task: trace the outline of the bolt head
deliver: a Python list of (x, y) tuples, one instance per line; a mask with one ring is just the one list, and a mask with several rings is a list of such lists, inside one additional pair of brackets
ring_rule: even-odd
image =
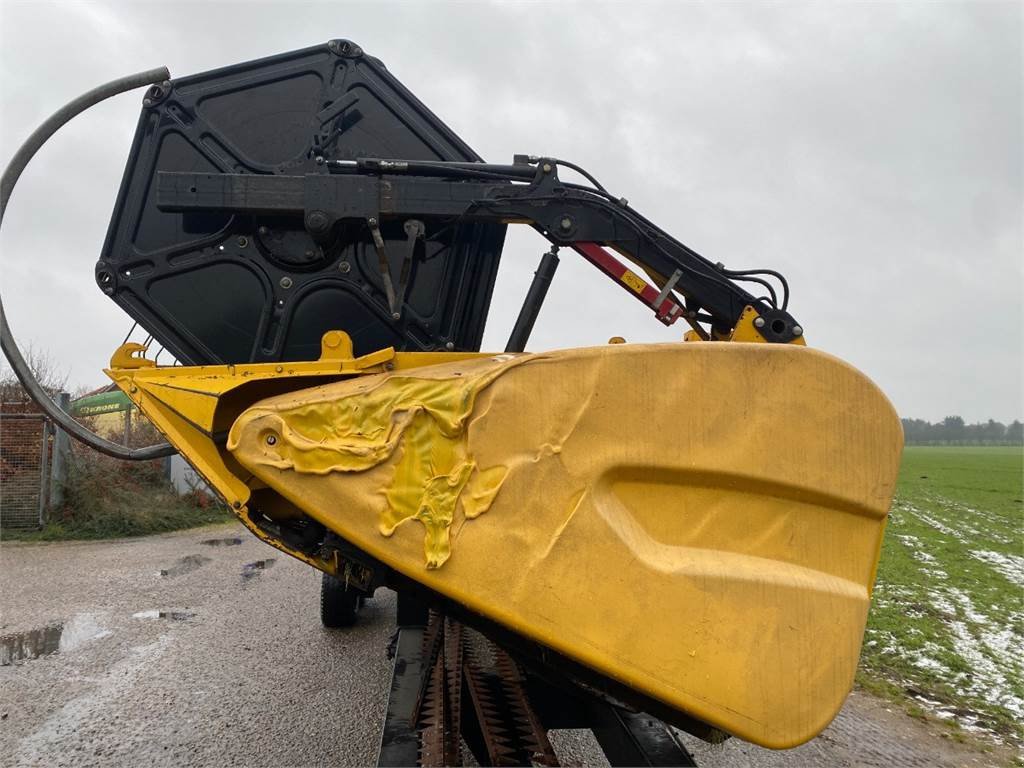
[(563, 217), (560, 221), (560, 225), (561, 229), (566, 230), (570, 230), (573, 223), (571, 217)]
[(548, 163), (545, 163), (542, 167), (543, 172), (546, 173), (550, 173), (552, 170), (552, 165)]
[(445, 345), (446, 350), (450, 351), (454, 350), (455, 346), (454, 343), (449, 341)]
[(306, 224), (309, 229), (315, 231), (324, 231), (329, 225), (329, 221), (327, 215), (322, 211), (312, 211), (306, 218)]
[(753, 323), (756, 328), (763, 328), (765, 325), (765, 319), (762, 317), (758, 317), (754, 319)]
[(351, 264), (347, 261), (341, 261), (338, 266), (339, 271), (344, 274), (350, 273), (351, 268)]
[(803, 328), (799, 325), (794, 325), (792, 330), (794, 337), (800, 337), (803, 333)]
[(284, 289), (288, 289), (292, 287), (293, 283), (292, 279), (287, 276), (281, 278), (279, 284)]
[(275, 445), (277, 441), (277, 439), (275, 435), (272, 434), (267, 436), (266, 441), (267, 445)]

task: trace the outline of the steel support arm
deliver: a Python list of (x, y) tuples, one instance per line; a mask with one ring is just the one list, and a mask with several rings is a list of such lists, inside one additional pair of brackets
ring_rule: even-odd
[[(160, 172), (158, 176), (157, 205), (163, 211), (212, 211), (301, 217), (314, 239), (330, 241), (335, 223), (345, 220), (381, 220), (412, 217), (438, 217), (524, 223), (533, 226), (554, 245), (579, 247), (597, 243), (610, 248), (641, 267), (663, 290), (658, 306), (675, 291), (686, 298), (686, 316), (709, 322), (716, 334), (728, 334), (736, 325), (747, 306), (753, 306), (763, 320), (760, 331), (769, 342), (789, 343), (803, 332), (785, 308), (745, 291), (720, 264), (713, 264), (604, 191), (561, 182), (553, 162), (540, 161), (536, 166), (493, 166), (485, 164), (362, 160), (352, 161), (332, 173), (289, 176)], [(508, 169), (519, 169), (514, 177)]]

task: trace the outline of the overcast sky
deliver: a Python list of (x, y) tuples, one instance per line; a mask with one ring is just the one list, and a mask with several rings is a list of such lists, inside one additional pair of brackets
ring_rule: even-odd
[[(851, 362), (881, 385), (904, 417), (1012, 420), (1024, 416), (1022, 372), (1024, 353), (1024, 198), (1022, 194), (1022, 7), (1021, 3), (814, 4), (684, 5), (680, 4), (284, 3), (20, 3), (0, 0), (0, 156), (4, 164), (39, 121), (80, 92), (124, 74), (164, 64), (177, 77), (343, 37), (361, 43), (487, 160), (508, 163), (515, 152), (565, 157), (593, 171), (610, 190), (706, 257), (734, 268), (771, 267), (786, 273), (793, 291), (790, 309), (805, 328), (808, 343)], [(8, 208), (0, 249), (2, 289), (13, 331), (22, 344), (44, 348), (70, 372), (72, 387), (103, 384), (101, 369), (132, 323), (93, 283), (93, 273), (140, 108), (141, 92), (125, 94), (86, 113), (54, 138), (27, 171)], [(530, 345), (533, 350), (604, 343), (614, 334), (636, 341), (677, 340), (685, 328), (661, 326), (648, 310), (586, 264), (564, 257)], [(511, 228), (485, 339), (486, 349), (502, 349), (545, 242), (530, 230)]]

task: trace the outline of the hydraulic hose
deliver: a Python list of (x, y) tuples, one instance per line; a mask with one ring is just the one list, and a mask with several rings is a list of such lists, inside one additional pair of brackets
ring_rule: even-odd
[[(120, 459), (141, 461), (165, 457), (177, 452), (169, 443), (163, 443), (137, 449), (130, 449), (107, 440), (83, 426), (57, 405), (40, 384), (26, 362), (11, 333), (0, 296), (0, 345), (17, 378), (28, 394), (50, 418), (75, 439), (102, 453)], [(82, 95), (65, 105), (37, 128), (17, 151), (4, 171), (0, 184), (0, 226), (14, 187), (28, 163), (48, 139), (65, 124), (83, 111), (108, 98), (132, 89), (168, 80), (170, 75), (166, 66), (123, 77), (102, 85)]]

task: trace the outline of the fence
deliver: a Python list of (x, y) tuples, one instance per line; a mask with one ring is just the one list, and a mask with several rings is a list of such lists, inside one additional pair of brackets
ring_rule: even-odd
[[(62, 504), (67, 456), (67, 436), (61, 431), (55, 429), (51, 421), (32, 403), (5, 403), (0, 404), (0, 529), (21, 529), (41, 527), (45, 521), (48, 509)], [(61, 393), (61, 405), (66, 408), (68, 395)]]

